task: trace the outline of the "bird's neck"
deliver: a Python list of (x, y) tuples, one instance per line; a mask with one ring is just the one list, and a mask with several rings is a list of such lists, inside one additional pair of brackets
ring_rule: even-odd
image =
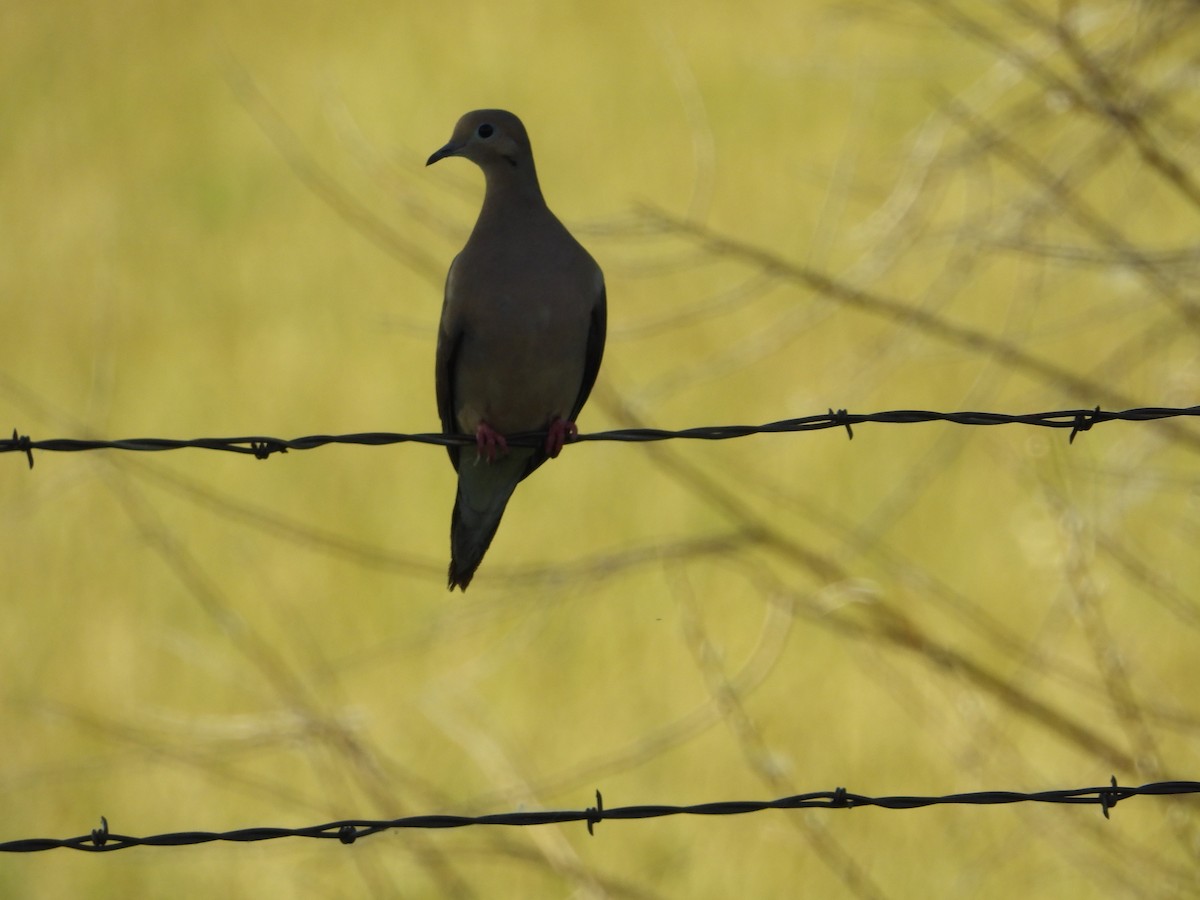
[(485, 170), (486, 189), (480, 218), (490, 218), (503, 210), (508, 214), (521, 207), (536, 208), (545, 208), (545, 202), (531, 161), (523, 162), (523, 168), (510, 168), (508, 161), (501, 161)]

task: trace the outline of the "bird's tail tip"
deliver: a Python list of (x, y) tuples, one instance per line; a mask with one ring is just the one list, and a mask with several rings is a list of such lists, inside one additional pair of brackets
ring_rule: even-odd
[[(456, 587), (465, 592), (482, 561), (496, 533), (507, 503), (524, 469), (513, 467), (507, 477), (495, 482), (490, 482), (491, 472), (478, 473), (468, 472), (466, 479), (481, 475), (482, 485), (468, 481), (464, 487), (464, 476), (460, 470), (460, 484), (451, 519), (451, 560), (448, 572), (448, 587), (451, 591)], [(518, 459), (515, 465), (524, 467), (524, 462)]]
[(460, 566), (457, 560), (452, 559), (448, 572), (448, 590), (452, 592), (457, 586), (462, 593), (466, 590), (472, 580), (479, 563), (477, 562), (472, 566)]
[(451, 592), (457, 587), (464, 592), (472, 581), (476, 572), (481, 564), (499, 523), (498, 515), (490, 522), (480, 523), (472, 521), (468, 512), (468, 521), (464, 521), (459, 504), (456, 503), (452, 524), (451, 543), (451, 558), (448, 570), (448, 588)]

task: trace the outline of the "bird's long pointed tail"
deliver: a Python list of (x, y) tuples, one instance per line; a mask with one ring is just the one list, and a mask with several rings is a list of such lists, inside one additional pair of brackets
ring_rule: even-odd
[(458, 489), (451, 521), (451, 560), (448, 573), (448, 586), (451, 591), (457, 586), (465, 592), (496, 533), (508, 501), (527, 468), (529, 454), (516, 451), (494, 462), (464, 458), (459, 471)]

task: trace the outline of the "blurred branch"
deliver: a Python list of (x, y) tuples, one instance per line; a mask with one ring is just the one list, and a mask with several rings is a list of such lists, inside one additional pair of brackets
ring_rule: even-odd
[[(783, 776), (778, 761), (767, 745), (766, 739), (744, 706), (741, 693), (727, 677), (721, 664), (719, 651), (710, 640), (686, 574), (676, 568), (673, 589), (680, 602), (680, 623), (684, 641), (691, 652), (715, 707), (733, 735), (744, 759), (758, 778), (776, 793), (795, 790)], [(788, 821), (798, 830), (807, 844), (853, 896), (864, 898), (881, 898), (887, 895), (869, 874), (869, 864), (865, 867), (823, 825), (804, 818), (791, 817)]]
[(944, 110), (966, 127), (989, 148), (1024, 176), (1044, 189), (1066, 214), (1113, 252), (1120, 260), (1143, 278), (1152, 289), (1166, 299), (1185, 322), (1194, 329), (1200, 330), (1200, 308), (1194, 299), (1147, 261), (1116, 227), (1111, 225), (1076, 193), (1066, 188), (1055, 174), (1044, 167), (1034, 155), (951, 98), (945, 97)]
[[(978, 239), (1000, 249), (1012, 250), (1030, 256), (1038, 256), (1057, 261), (1095, 267), (1112, 267), (1125, 262), (1123, 258), (1111, 250), (1057, 243), (1041, 243), (1029, 239), (994, 237), (979, 234)], [(1139, 258), (1146, 264), (1158, 268), (1176, 268), (1180, 270), (1180, 277), (1195, 278), (1200, 266), (1200, 245), (1190, 245), (1175, 248), (1155, 250), (1139, 249)]]
[(1180, 192), (1195, 207), (1200, 211), (1200, 187), (1187, 171), (1151, 134), (1136, 104), (1122, 99), (1133, 92), (1118, 85), (1117, 80), (1122, 74), (1119, 70), (1105, 68), (1084, 46), (1071, 26), (1070, 17), (1061, 15), (1053, 20), (1021, 0), (1007, 0), (1009, 7), (1026, 20), (1054, 37), (1082, 75), (1091, 91), (1090, 97), (1063, 84), (1060, 89), (1070, 91), (1070, 96), (1079, 106), (1117, 126), (1131, 141), (1144, 162)]
[(416, 244), (404, 237), (367, 206), (356, 199), (307, 152), (297, 136), (277, 110), (267, 99), (251, 76), (239, 63), (230, 58), (228, 62), (229, 82), (236, 95), (263, 133), (270, 141), (301, 182), (349, 225), (417, 274), (440, 288), (445, 278), (445, 265), (432, 257)]
[[(815, 624), (853, 638), (914, 653), (943, 672), (965, 678), (1015, 712), (1035, 722), (1110, 765), (1123, 770), (1131, 770), (1135, 762), (1129, 754), (1098, 731), (982, 665), (973, 656), (934, 637), (896, 605), (878, 598), (863, 606), (863, 616), (825, 609), (809, 591), (802, 594), (764, 566), (755, 566), (751, 576), (763, 596), (791, 596), (796, 609)], [(830, 557), (782, 530), (775, 522), (761, 515), (727, 484), (667, 447), (648, 447), (650, 460), (748, 533), (755, 535), (762, 545), (810, 577), (819, 589), (852, 580), (852, 573)], [(598, 400), (614, 420), (636, 423), (637, 415), (609, 392), (603, 392)]]
[[(700, 736), (722, 721), (722, 713), (718, 703), (710, 696), (706, 701), (666, 722), (657, 723), (625, 746), (604, 752), (595, 759), (574, 765), (554, 775), (542, 777), (533, 788), (539, 796), (569, 792), (600, 779), (621, 773), (650, 762)], [(775, 671), (785, 651), (797, 620), (792, 597), (770, 596), (764, 606), (764, 613), (755, 643), (735, 672), (728, 676), (729, 689), (747, 696), (760, 688)], [(508, 787), (502, 786), (472, 799), (467, 807), (484, 808), (503, 801)]]
[[(683, 110), (691, 139), (693, 160), (695, 168), (692, 195), (688, 209), (688, 217), (694, 220), (706, 219), (711, 206), (714, 190), (716, 162), (716, 145), (706, 105), (694, 72), (666, 18), (659, 15), (652, 20), (652, 30), (657, 42), (661, 59), (665, 62)], [(642, 11), (645, 19), (650, 19), (645, 6), (634, 7)]]
[[(1079, 398), (1097, 399), (1108, 405), (1133, 405), (1132, 397), (1108, 384), (1083, 376), (1054, 362), (1035, 356), (1016, 345), (986, 332), (955, 323), (924, 309), (910, 306), (897, 299), (855, 287), (813, 268), (792, 263), (763, 248), (673, 216), (652, 207), (642, 207), (643, 214), (652, 221), (694, 241), (714, 254), (738, 259), (780, 279), (793, 282), (845, 305), (914, 328), (931, 337), (990, 356), (997, 361), (1062, 388)], [(1200, 449), (1200, 436), (1166, 423), (1171, 436), (1193, 449)]]

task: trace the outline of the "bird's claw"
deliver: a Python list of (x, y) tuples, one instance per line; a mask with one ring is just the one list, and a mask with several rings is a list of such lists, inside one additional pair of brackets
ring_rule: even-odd
[(499, 456), (504, 456), (508, 451), (507, 441), (502, 434), (496, 431), (484, 422), (480, 422), (476, 429), (475, 434), (478, 458), (486, 459), (490, 464)]
[(578, 428), (574, 422), (565, 421), (557, 417), (552, 420), (549, 426), (545, 444), (545, 452), (549, 458), (556, 458), (568, 439), (574, 439), (578, 434)]

